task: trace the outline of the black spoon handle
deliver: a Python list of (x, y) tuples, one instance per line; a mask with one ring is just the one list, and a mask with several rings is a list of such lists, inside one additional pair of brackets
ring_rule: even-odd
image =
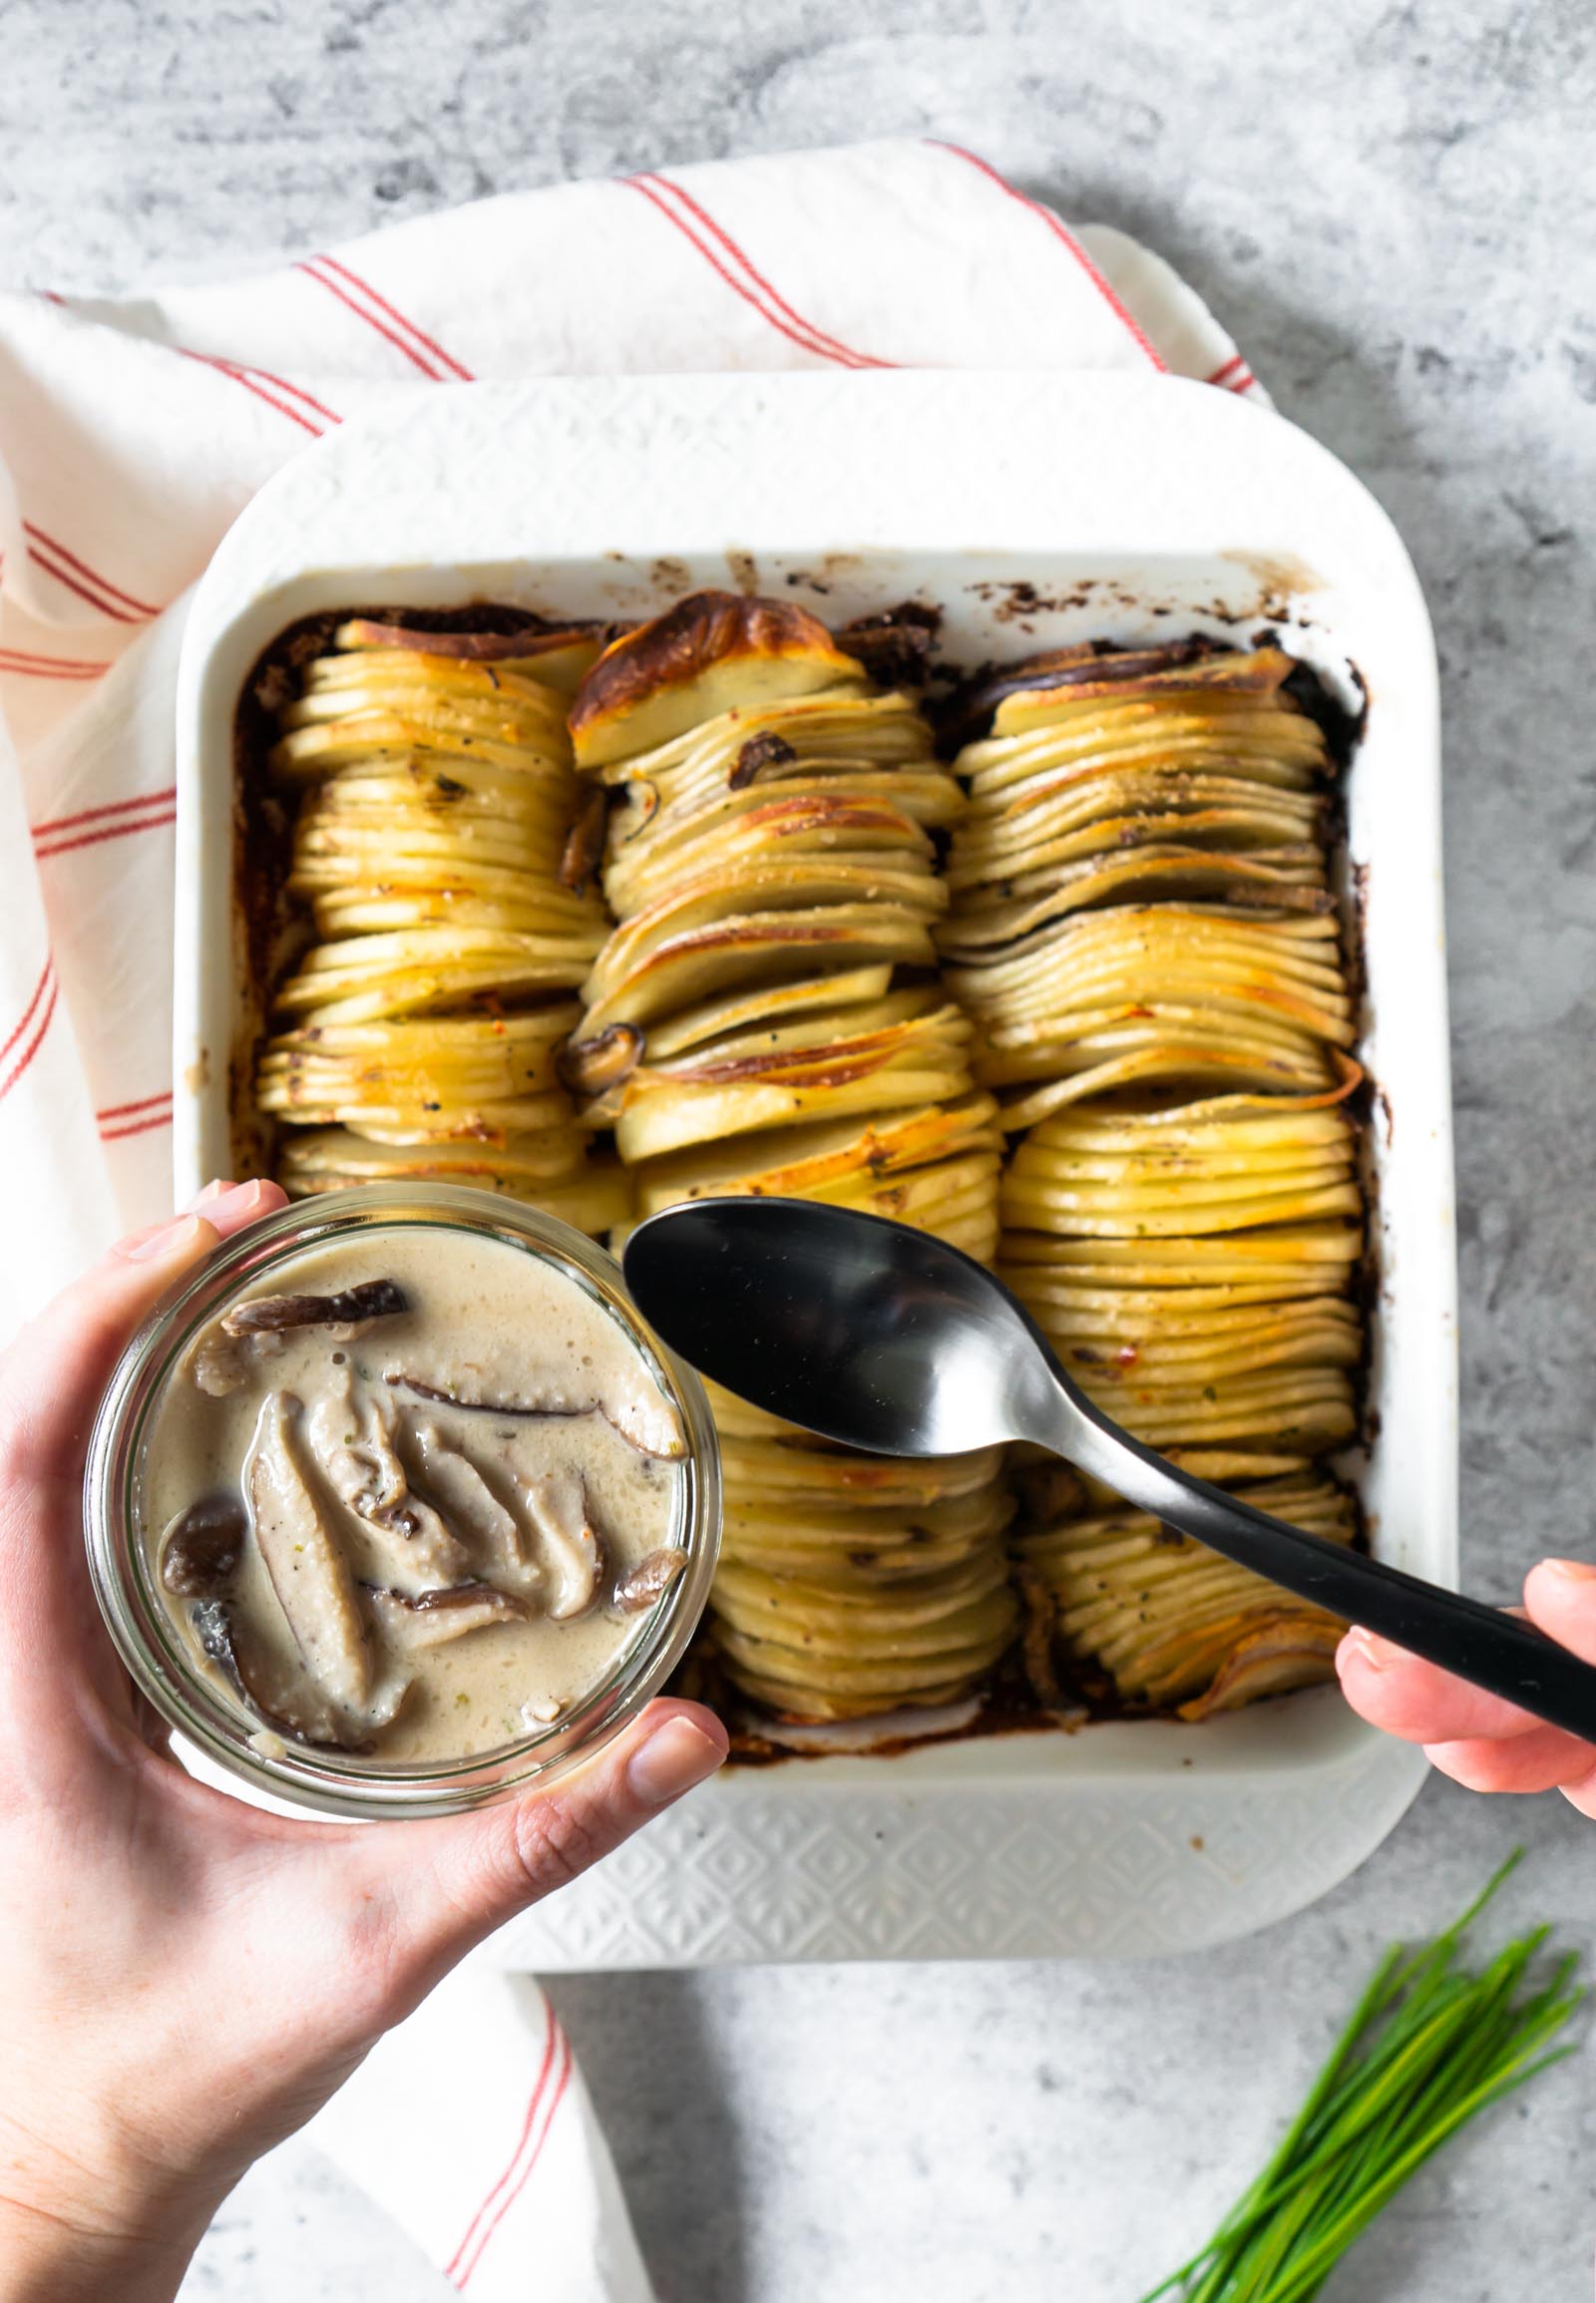
[(1227, 1492), (1184, 1473), (1112, 1423), (1055, 1365), (1062, 1407), (1057, 1434), (1045, 1442), (1080, 1468), (1108, 1481), (1126, 1500), (1288, 1591), (1368, 1629), (1453, 1674), (1586, 1740), (1596, 1741), (1596, 1671), (1523, 1620), (1260, 1512)]

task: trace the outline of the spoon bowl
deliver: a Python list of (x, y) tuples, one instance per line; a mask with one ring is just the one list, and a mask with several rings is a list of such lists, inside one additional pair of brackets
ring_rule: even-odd
[(1075, 1385), (1024, 1309), (987, 1268), (931, 1235), (854, 1210), (797, 1200), (732, 1195), (684, 1203), (644, 1221), (626, 1242), (622, 1266), (631, 1295), (649, 1323), (688, 1363), (741, 1398), (829, 1440), (872, 1452), (915, 1457), (956, 1454), (1008, 1439), (1035, 1442), (1109, 1485), (1129, 1502), (1267, 1579), (1587, 1740), (1596, 1740), (1596, 1672), (1522, 1620), (1257, 1511), (1230, 1492), (1193, 1478), (1121, 1429)]
[(632, 1235), (622, 1255), (627, 1284), (644, 1315), (685, 1358), (741, 1398), (838, 1443), (871, 1452), (926, 1458), (962, 1453), (1016, 1436), (1025, 1421), (1026, 1388), (1036, 1389), (1036, 1355), (1047, 1347), (1020, 1305), (983, 1266), (927, 1233), (819, 1203), (743, 1196), (687, 1203), (646, 1221)]

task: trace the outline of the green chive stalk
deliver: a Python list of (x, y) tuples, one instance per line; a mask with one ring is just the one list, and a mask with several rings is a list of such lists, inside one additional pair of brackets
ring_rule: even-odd
[(1343, 2255), (1404, 2182), (1467, 2120), (1568, 2054), (1572, 2046), (1548, 2046), (1585, 1996), (1571, 1984), (1576, 1959), (1564, 1956), (1538, 1983), (1532, 1976), (1549, 1931), (1542, 1927), (1506, 1946), (1478, 1973), (1461, 1965), (1463, 1937), (1521, 1857), (1516, 1850), (1451, 1927), (1409, 1955), (1396, 1945), (1382, 1959), (1276, 2152), (1200, 2252), (1141, 2299), (1145, 2303), (1173, 2295), (1179, 2303), (1310, 2303)]

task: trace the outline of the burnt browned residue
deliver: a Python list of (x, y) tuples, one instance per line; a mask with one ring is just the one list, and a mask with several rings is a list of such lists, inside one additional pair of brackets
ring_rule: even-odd
[(1007, 696), (1033, 689), (1112, 681), (1133, 681), (1236, 651), (1233, 645), (1196, 632), (1181, 639), (1135, 647), (1121, 647), (1105, 640), (1042, 651), (1008, 664), (984, 663), (959, 684), (935, 713), (940, 747), (950, 755), (988, 732), (998, 707)]
[(925, 684), (932, 670), (935, 645), (943, 622), (943, 610), (927, 602), (908, 599), (881, 611), (857, 618), (834, 632), (838, 645), (862, 664), (871, 677), (884, 687), (919, 687)]
[(967, 588), (991, 607), (996, 620), (1002, 622), (1022, 622), (1037, 615), (1066, 612), (1086, 606), (1103, 582), (1101, 578), (1086, 576), (1073, 579), (1061, 590), (1042, 592), (1030, 579), (983, 578), (973, 581)]
[[(1283, 689), (1324, 732), (1331, 756), (1339, 773), (1347, 771), (1353, 751), (1366, 732), (1369, 704), (1367, 683), (1355, 665), (1350, 672), (1360, 700), (1356, 710), (1350, 710), (1335, 698), (1319, 675), (1307, 664), (1299, 661), (1283, 683)], [(1252, 644), (1256, 647), (1280, 645), (1278, 632), (1267, 629), (1253, 635)]]

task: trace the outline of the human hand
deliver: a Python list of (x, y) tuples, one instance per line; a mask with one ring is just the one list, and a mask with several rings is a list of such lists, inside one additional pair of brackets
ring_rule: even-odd
[[(1535, 1792), (1557, 1787), (1582, 1812), (1596, 1818), (1596, 1747), (1357, 1627), (1344, 1637), (1336, 1658), (1347, 1700), (1370, 1723), (1403, 1739), (1421, 1744), (1433, 1765), (1466, 1787), (1491, 1792)], [(1532, 1568), (1524, 1584), (1524, 1613), (1546, 1635), (1587, 1663), (1596, 1664), (1596, 1564), (1550, 1559)]]
[(0, 1359), (0, 2303), (168, 2303), (215, 2205), (254, 2157), (300, 2125), (462, 1955), (526, 1905), (573, 1878), (721, 1763), (727, 1739), (713, 1715), (691, 1704), (656, 1702), (602, 1754), (552, 1789), (444, 1821), (338, 1826), (267, 1815), (193, 1779), (170, 1757), (165, 1727), (134, 1690), (102, 1625), (86, 1565), (81, 1502), (87, 1441), (100, 1396), (124, 1343), (157, 1298), (221, 1239), (284, 1203), (275, 1185), (211, 1186), (189, 1216), (125, 1241), (43, 1315)]

